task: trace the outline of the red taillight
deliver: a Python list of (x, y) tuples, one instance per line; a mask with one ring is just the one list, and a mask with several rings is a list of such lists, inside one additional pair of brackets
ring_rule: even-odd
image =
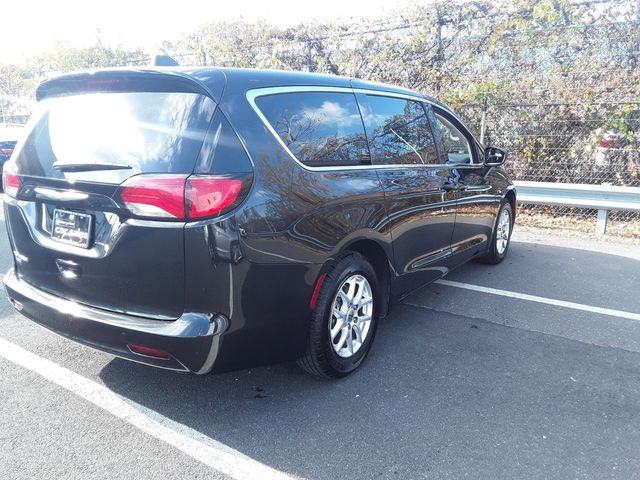
[(185, 218), (184, 197), (186, 176), (164, 175), (139, 175), (130, 178), (122, 186), (120, 197), (127, 207), (136, 215), (148, 217)]
[(234, 204), (238, 197), (242, 188), (242, 181), (238, 179), (225, 178), (199, 177), (194, 176), (187, 179), (186, 201), (189, 218), (199, 218), (211, 216), (221, 213), (229, 207)]
[(243, 179), (214, 176), (162, 175), (150, 175), (145, 174), (132, 177), (121, 185), (120, 199), (131, 212), (138, 216), (156, 218), (181, 219), (198, 219), (218, 215), (224, 212), (237, 203), (243, 187)]
[(169, 354), (161, 350), (156, 349), (139, 345), (130, 344), (126, 346), (134, 353), (151, 357), (163, 359), (169, 359)]
[(5, 168), (2, 175), (2, 180), (4, 193), (9, 196), (15, 198), (21, 185), (21, 181), (19, 176), (12, 172), (9, 168)]
[(0, 155), (6, 155), (8, 158), (13, 153), (13, 149), (6, 149), (0, 148)]

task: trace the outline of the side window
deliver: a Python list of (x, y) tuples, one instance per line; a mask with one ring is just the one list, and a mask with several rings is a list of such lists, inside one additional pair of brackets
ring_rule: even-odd
[(258, 97), (255, 103), (284, 143), (298, 160), (309, 166), (334, 166), (371, 164), (361, 116), (354, 95), (350, 93), (318, 92), (293, 92)]
[(439, 149), (441, 158), (439, 163), (446, 164), (469, 164), (473, 163), (473, 159), (470, 145), (465, 135), (452, 123), (444, 117), (436, 113), (435, 118), (436, 127), (438, 131), (439, 144)]
[(375, 95), (367, 95), (368, 107), (365, 116), (372, 157), (374, 164), (411, 164), (420, 165), (437, 163), (437, 158), (433, 135), (422, 103), (405, 99)]

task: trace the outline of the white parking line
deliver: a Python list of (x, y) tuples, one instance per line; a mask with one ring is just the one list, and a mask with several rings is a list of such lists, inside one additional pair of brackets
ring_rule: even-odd
[(182, 424), (176, 422), (156, 412), (116, 394), (104, 386), (32, 353), (0, 337), (0, 356), (13, 363), (27, 369), (68, 390), (146, 433), (174, 447), (193, 458), (214, 469), (237, 480), (254, 479), (290, 480), (294, 478), (259, 462)]
[(640, 314), (618, 310), (559, 300), (545, 297), (526, 294), (465, 283), (441, 279), (436, 281), (437, 284), (485, 293), (513, 298), (540, 303), (568, 308), (611, 316), (640, 321)]

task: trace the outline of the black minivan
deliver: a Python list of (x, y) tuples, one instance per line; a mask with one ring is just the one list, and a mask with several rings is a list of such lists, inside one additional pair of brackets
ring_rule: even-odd
[(65, 75), (42, 83), (37, 90), (38, 108), (3, 175), (5, 217), (15, 264), (3, 280), (14, 307), (37, 323), (68, 338), (124, 358), (159, 367), (202, 374), (296, 359), (307, 372), (324, 377), (342, 377), (358, 367), (371, 347), (380, 318), (386, 317), (391, 303), (473, 258), (496, 264), (506, 256), (516, 210), (515, 188), (502, 167), (505, 151), (480, 145), (448, 107), (419, 93), (405, 89), (335, 76), (291, 72), (212, 68), (151, 68), (147, 69), (111, 69)]

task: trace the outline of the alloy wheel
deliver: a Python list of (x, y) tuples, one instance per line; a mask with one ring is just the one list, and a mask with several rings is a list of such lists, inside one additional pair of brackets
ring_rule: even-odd
[(370, 330), (373, 312), (373, 297), (371, 285), (365, 277), (359, 274), (354, 274), (345, 279), (338, 290), (332, 303), (331, 312), (331, 318), (329, 322), (329, 332), (332, 348), (337, 355), (343, 358), (349, 358), (358, 352), (366, 340)]
[(508, 244), (510, 235), (511, 225), (511, 221), (510, 214), (508, 209), (504, 208), (501, 212), (498, 223), (496, 235), (496, 249), (498, 254), (501, 255), (506, 251)]

